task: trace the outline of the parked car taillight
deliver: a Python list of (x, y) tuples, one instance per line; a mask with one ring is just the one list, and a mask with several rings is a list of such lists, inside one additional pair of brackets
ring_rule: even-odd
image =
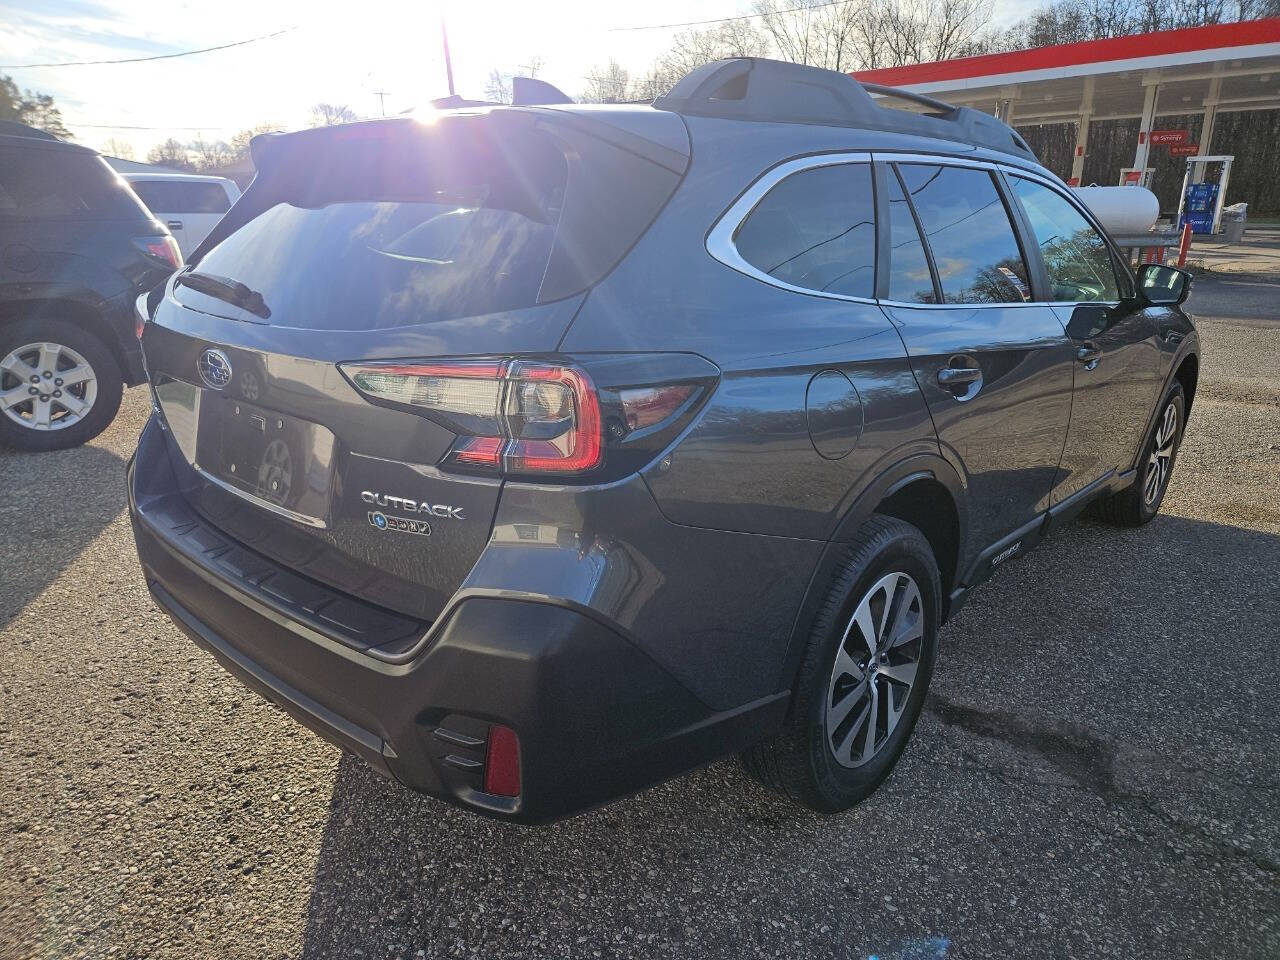
[(177, 241), (170, 235), (166, 234), (161, 236), (143, 237), (134, 238), (134, 243), (144, 254), (165, 262), (175, 270), (181, 268), (183, 264), (182, 256)]
[(601, 465), (603, 446), (599, 400), (588, 374), (574, 366), (527, 361), (470, 362), (450, 362), (343, 365), (356, 388), (371, 397), (421, 408), (460, 434), (443, 463), (520, 473), (579, 474)]
[(341, 364), (341, 369), (360, 393), (375, 401), (415, 410), (446, 427), (458, 436), (439, 464), (445, 469), (517, 476), (589, 477), (592, 481), (642, 468), (687, 424), (719, 372), (705, 360), (686, 354), (598, 356), (585, 363), (539, 359), (508, 359)]

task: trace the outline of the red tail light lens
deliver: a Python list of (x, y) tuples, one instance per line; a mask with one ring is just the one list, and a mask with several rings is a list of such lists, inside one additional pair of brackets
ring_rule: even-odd
[(460, 467), (502, 469), (513, 473), (576, 474), (599, 467), (603, 460), (602, 422), (598, 395), (587, 373), (573, 366), (525, 361), (475, 362), (461, 361), (424, 364), (387, 364), (347, 365), (343, 368), (356, 388), (370, 397), (424, 409), (460, 435), (443, 461)]
[(573, 367), (517, 362), (510, 367), (506, 422), (512, 440), (506, 451), (506, 467), (513, 472), (577, 473), (597, 467), (603, 458), (599, 397), (586, 373)]
[(142, 252), (152, 257), (165, 262), (175, 270), (182, 267), (183, 262), (179, 246), (172, 236), (167, 234), (162, 236), (135, 238), (134, 243)]

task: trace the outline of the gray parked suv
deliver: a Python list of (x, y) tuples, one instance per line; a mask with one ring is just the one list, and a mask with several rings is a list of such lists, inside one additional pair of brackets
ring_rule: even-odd
[(872, 793), (904, 752), (934, 669), (939, 626), (992, 571), (1089, 506), (1116, 523), (1142, 525), (1159, 510), (1196, 388), (1199, 339), (1181, 308), (1189, 280), (1171, 267), (1145, 266), (1134, 276), (1091, 215), (1010, 129), (991, 117), (916, 97), (924, 113), (881, 106), (849, 76), (748, 58), (702, 66), (651, 106), (590, 108), (542, 102), (340, 126), (255, 139), (256, 181), (166, 287), (139, 304), (155, 407), (127, 476), (141, 564), (154, 598), (186, 633), (252, 688), (403, 784), (490, 815), (531, 823), (569, 815), (736, 751), (756, 777), (817, 810), (840, 811)]

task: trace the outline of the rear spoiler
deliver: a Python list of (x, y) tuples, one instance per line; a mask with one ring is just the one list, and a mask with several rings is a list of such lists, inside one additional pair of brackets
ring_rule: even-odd
[[(675, 114), (659, 111), (600, 111), (588, 113), (556, 106), (530, 106), (462, 108), (456, 111), (441, 111), (438, 122), (455, 122), (468, 118), (503, 123), (524, 123), (537, 125), (559, 139), (583, 144), (601, 141), (682, 177), (690, 160), (690, 147), (684, 123)], [(326, 150), (343, 141), (375, 141), (424, 129), (421, 119), (401, 116), (281, 133), (262, 133), (251, 140), (250, 149), (256, 172), (252, 182), (229, 211), (188, 257), (188, 266), (195, 265), (213, 247), (280, 200), (290, 181), (286, 171), (296, 162), (311, 165)], [(582, 153), (584, 149), (574, 148), (573, 153)]]

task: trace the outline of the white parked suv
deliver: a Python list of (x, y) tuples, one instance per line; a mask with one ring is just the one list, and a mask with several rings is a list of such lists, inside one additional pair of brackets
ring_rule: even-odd
[(156, 218), (165, 224), (179, 245), (185, 260), (241, 195), (235, 181), (221, 177), (189, 174), (151, 173), (130, 173), (121, 174)]

